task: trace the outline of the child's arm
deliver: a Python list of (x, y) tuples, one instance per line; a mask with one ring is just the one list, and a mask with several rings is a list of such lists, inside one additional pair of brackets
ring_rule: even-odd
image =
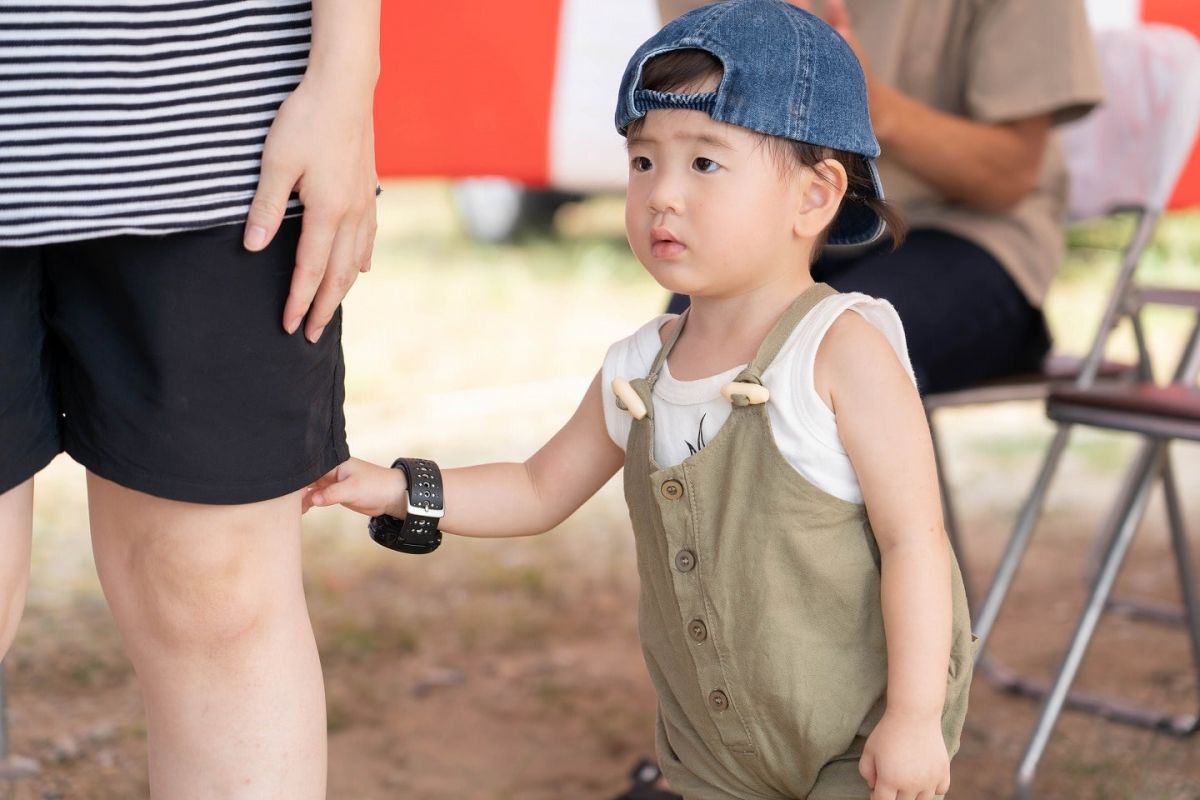
[(883, 718), (869, 738), (859, 767), (877, 797), (916, 796), (923, 791), (942, 795), (949, 787), (949, 760), (941, 731), (951, 640), (952, 614), (951, 569), (948, 542), (943, 526), (931, 437), (919, 395), (884, 335), (859, 315), (850, 311), (837, 319), (819, 348), (814, 375), (818, 391), (835, 412), (839, 435), (855, 470), (881, 554), (882, 605), (888, 653), (887, 707)]
[[(525, 463), (496, 463), (442, 471), (446, 512), (439, 527), (445, 531), (461, 535), (483, 537), (506, 537), (538, 534), (557, 526), (605, 484), (623, 464), (624, 453), (610, 438), (604, 424), (600, 375), (596, 375), (571, 420), (545, 445)], [(403, 472), (351, 459), (319, 480), (305, 499), (305, 507), (341, 504), (368, 515), (386, 513), (403, 518), (406, 510), (406, 487)]]

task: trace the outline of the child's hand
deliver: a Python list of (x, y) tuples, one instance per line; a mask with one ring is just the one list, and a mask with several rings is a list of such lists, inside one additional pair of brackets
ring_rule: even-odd
[(859, 765), (860, 773), (872, 789), (870, 800), (931, 800), (936, 796), (945, 794), (950, 784), (950, 761), (943, 739), (939, 717), (915, 719), (886, 712), (867, 740)]
[(404, 517), (407, 507), (406, 499), (407, 483), (402, 470), (382, 467), (357, 459), (351, 458), (319, 479), (304, 490), (302, 502), (302, 512), (314, 507), (321, 507), (339, 504), (368, 516), (387, 514)]

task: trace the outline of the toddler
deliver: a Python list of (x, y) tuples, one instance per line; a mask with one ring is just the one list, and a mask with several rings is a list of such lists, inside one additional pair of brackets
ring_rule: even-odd
[(686, 800), (842, 799), (927, 800), (946, 792), (965, 714), (972, 664), (972, 637), (961, 578), (943, 529), (931, 442), (897, 316), (886, 302), (813, 283), (808, 267), (823, 245), (868, 243), (899, 225), (883, 200), (862, 72), (848, 45), (825, 22), (781, 0), (733, 0), (688, 12), (651, 38), (633, 56), (622, 80), (615, 123), (628, 142), (627, 234), (636, 257), (663, 287), (692, 297), (687, 313), (660, 316), (611, 348), (576, 413), (542, 449), (523, 464), (490, 464), (441, 472), (432, 461), (399, 459), (391, 470), (351, 459), (313, 485), (305, 506), (340, 504), (372, 516), (372, 535), (392, 548), (422, 553), (438, 545), (441, 529), (466, 536), (517, 536), (545, 532), (566, 518), (622, 467), (641, 580), (639, 623), (645, 660), (658, 696), (657, 750), (664, 774)]

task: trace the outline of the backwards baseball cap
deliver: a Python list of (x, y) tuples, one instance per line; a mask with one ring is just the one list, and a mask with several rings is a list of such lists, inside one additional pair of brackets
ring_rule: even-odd
[[(671, 22), (641, 46), (632, 57), (622, 79), (615, 120), (618, 131), (624, 137), (630, 124), (654, 109), (687, 109), (705, 112), (715, 120), (773, 136), (846, 151), (862, 157), (871, 179), (870, 195), (881, 200), (884, 195), (874, 160), (881, 152), (870, 122), (865, 78), (856, 56), (843, 38), (823, 20), (783, 0), (729, 0), (693, 10)], [(647, 62), (658, 55), (684, 49), (698, 49), (710, 54), (723, 64), (723, 76), (716, 91), (687, 94), (642, 89), (642, 72)], [(828, 245), (853, 245), (871, 242), (885, 230), (883, 220), (857, 197), (847, 195), (830, 229)]]

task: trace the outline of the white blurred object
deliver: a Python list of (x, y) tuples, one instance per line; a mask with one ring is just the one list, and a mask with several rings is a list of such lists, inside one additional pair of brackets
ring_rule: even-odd
[(656, 2), (651, 0), (562, 0), (558, 55), (552, 104), (550, 140), (550, 177), (554, 187), (577, 191), (613, 190), (623, 188), (627, 177), (624, 141), (616, 132), (613, 122), (620, 80), (629, 59), (638, 47), (660, 27)]
[(1086, 4), (1089, 19), (1093, 28), (1097, 30), (1112, 28), (1129, 28), (1138, 24), (1141, 16), (1141, 0), (1087, 0)]
[(509, 239), (519, 225), (522, 197), (524, 189), (521, 184), (508, 179), (496, 177), (485, 177), (462, 180), (455, 183), (453, 189), (454, 201), (468, 236), (477, 241), (495, 243)]
[(583, 199), (582, 195), (553, 188), (528, 188), (523, 184), (503, 177), (483, 177), (458, 180), (453, 187), (454, 202), (468, 236), (476, 241), (491, 243), (509, 242), (526, 233), (547, 234), (553, 229), (555, 215), (563, 205)]
[(1164, 210), (1190, 154), (1200, 123), (1200, 42), (1188, 31), (1168, 25), (1153, 24), (1097, 32), (1097, 51), (1106, 91), (1106, 101), (1089, 115), (1062, 129), (1062, 140), (1071, 182), (1070, 218), (1074, 220), (1090, 219), (1124, 207), (1143, 207), (1155, 212)]

